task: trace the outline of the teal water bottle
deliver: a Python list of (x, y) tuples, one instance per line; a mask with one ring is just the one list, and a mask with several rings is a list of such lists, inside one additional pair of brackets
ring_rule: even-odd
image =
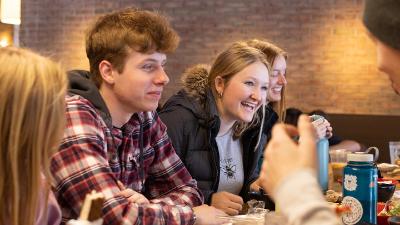
[[(329, 179), (328, 175), (329, 155), (329, 143), (328, 141), (325, 137), (320, 139), (317, 142), (317, 166), (318, 172), (317, 170), (318, 177), (318, 181), (323, 192), (325, 193), (328, 189), (328, 183)], [(324, 120), (324, 117), (323, 117), (319, 115), (312, 115), (311, 118), (312, 121), (320, 120)]]
[(325, 138), (321, 138), (317, 143), (317, 149), (318, 169), (318, 180), (322, 190), (325, 193), (328, 189), (328, 183), (329, 179), (328, 175), (329, 155), (329, 143), (327, 139)]
[(343, 199), (342, 204), (350, 207), (351, 208), (350, 212), (343, 214), (342, 219), (344, 224), (349, 225), (355, 224), (359, 222), (365, 222), (375, 224), (377, 223), (376, 211), (377, 203), (377, 177), (378, 179), (377, 169), (374, 162), (374, 154), (359, 153), (347, 154), (348, 164), (344, 169), (343, 184)]

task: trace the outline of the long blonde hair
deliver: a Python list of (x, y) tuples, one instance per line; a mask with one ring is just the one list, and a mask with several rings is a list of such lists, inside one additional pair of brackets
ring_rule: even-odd
[(0, 92), (2, 96), (0, 100), (0, 197), (2, 201), (0, 205), (0, 224), (8, 224), (17, 225), (21, 224), (28, 225), (34, 224), (36, 217), (39, 200), (39, 194), (48, 190), (41, 190), (41, 184), (42, 180), (41, 176), (42, 172), (49, 178), (49, 166), (51, 154), (56, 150), (64, 128), (65, 104), (64, 98), (66, 93), (67, 83), (66, 75), (59, 65), (46, 58), (25, 49), (7, 47), (0, 49)]
[[(231, 78), (248, 66), (256, 62), (262, 62), (267, 68), (270, 72), (270, 65), (267, 61), (262, 51), (248, 45), (244, 42), (238, 41), (232, 44), (224, 51), (219, 54), (212, 65), (209, 74), (208, 79), (208, 83), (211, 88), (213, 94), (215, 99), (218, 99), (218, 94), (215, 85), (215, 80), (217, 76), (224, 78), (225, 84), (228, 84)], [(252, 126), (258, 124), (260, 121), (259, 115), (256, 113), (250, 123), (239, 121), (235, 122), (233, 129), (234, 133), (234, 138), (240, 137), (243, 133), (246, 130)]]
[[(246, 41), (248, 45), (257, 49), (264, 53), (266, 59), (271, 66), (273, 66), (274, 62), (278, 56), (283, 56), (287, 61), (287, 53), (282, 49), (268, 41), (264, 40), (254, 39)], [(286, 85), (282, 88), (281, 95), (281, 100), (277, 102), (271, 102), (271, 104), (273, 108), (277, 113), (279, 117), (279, 121), (282, 122), (285, 120), (286, 104), (285, 98), (286, 94)]]

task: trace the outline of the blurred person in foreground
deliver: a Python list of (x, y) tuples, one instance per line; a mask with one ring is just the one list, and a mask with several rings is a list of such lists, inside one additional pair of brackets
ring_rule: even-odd
[[(272, 133), (272, 138), (265, 152), (265, 160), (263, 164), (261, 175), (261, 181), (262, 185), (272, 196), (280, 207), (282, 213), (288, 218), (289, 224), (316, 224), (320, 225), (333, 224), (341, 224), (333, 211), (325, 200), (318, 186), (315, 170), (315, 143), (314, 139), (315, 135), (309, 120), (305, 115), (299, 117), (298, 128), (291, 126), (279, 124), (274, 127)], [(371, 38), (376, 44), (377, 52), (377, 62), (379, 70), (387, 74), (392, 83), (392, 87), (397, 94), (400, 94), (400, 1), (396, 0), (366, 0), (364, 9), (363, 18), (364, 24), (368, 30)], [(296, 135), (301, 135), (300, 144), (295, 144), (290, 137)]]
[(65, 122), (64, 114), (65, 106), (64, 99), (67, 87), (67, 77), (65, 71), (56, 63), (29, 50), (12, 47), (0, 48), (0, 91), (2, 95), (0, 102), (0, 224), (15, 225), (58, 225), (61, 220), (61, 211), (53, 194), (50, 189), (51, 178), (49, 170), (50, 156), (56, 152), (61, 139)]

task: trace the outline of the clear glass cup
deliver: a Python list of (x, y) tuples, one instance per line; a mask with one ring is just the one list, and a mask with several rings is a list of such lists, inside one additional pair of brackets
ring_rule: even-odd
[(331, 150), (329, 151), (330, 159), (330, 166), (332, 169), (332, 177), (333, 175), (332, 182), (333, 180), (331, 187), (334, 191), (339, 192), (343, 191), (342, 190), (342, 186), (341, 186), (343, 178), (343, 172), (344, 168), (347, 164), (347, 157), (348, 151), (345, 149), (340, 149), (336, 150)]
[[(389, 144), (389, 148), (391, 164), (395, 164), (400, 165), (400, 161), (399, 162), (400, 157), (400, 141), (390, 141)], [(395, 162), (399, 161), (398, 163)]]

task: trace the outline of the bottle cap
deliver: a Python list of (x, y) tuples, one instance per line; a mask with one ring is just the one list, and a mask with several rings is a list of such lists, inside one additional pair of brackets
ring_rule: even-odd
[(314, 114), (310, 116), (312, 122), (318, 120), (319, 119), (323, 119), (321, 120), (325, 119), (323, 116)]
[(366, 154), (362, 152), (357, 152), (355, 153), (351, 153), (347, 154), (347, 161), (364, 162), (372, 162), (374, 161), (374, 157), (373, 154)]

